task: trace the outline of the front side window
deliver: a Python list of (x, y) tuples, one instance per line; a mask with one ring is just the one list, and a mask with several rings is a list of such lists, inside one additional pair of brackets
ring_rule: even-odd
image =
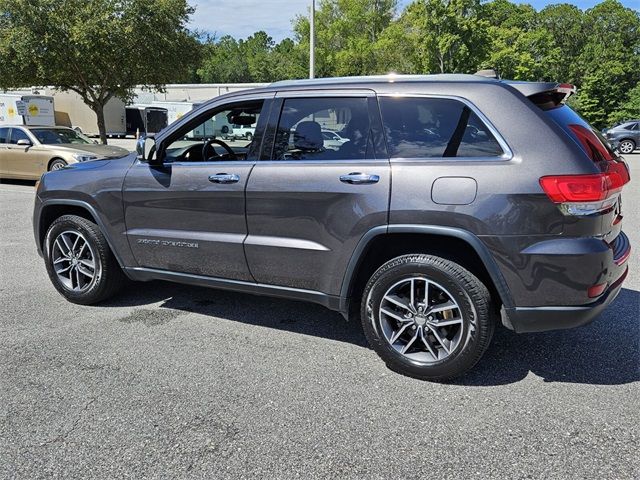
[(251, 140), (238, 139), (234, 134), (234, 129), (238, 132), (243, 128), (256, 125), (260, 117), (263, 106), (264, 100), (240, 102), (213, 110), (196, 120), (185, 124), (177, 133), (172, 135), (173, 140), (168, 145), (165, 150), (164, 163), (181, 162), (201, 162), (235, 160), (246, 160), (252, 151), (257, 150), (257, 143), (252, 133)]
[(504, 152), (497, 140), (481, 119), (465, 104), (457, 100), (451, 99), (408, 97), (381, 97), (380, 104), (384, 128), (391, 158), (439, 158), (500, 157)]
[(20, 129), (14, 128), (11, 129), (10, 143), (12, 144), (16, 144), (20, 140), (28, 140), (30, 141), (29, 137), (25, 132)]
[(367, 98), (338, 98), (292, 98), (284, 101), (276, 134), (273, 156), (274, 160), (364, 160), (372, 149), (371, 134)]

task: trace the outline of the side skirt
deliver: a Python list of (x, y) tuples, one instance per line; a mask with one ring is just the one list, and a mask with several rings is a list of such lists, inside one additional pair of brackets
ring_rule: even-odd
[(191, 285), (242, 292), (257, 295), (276, 297), (309, 302), (319, 304), (333, 311), (340, 311), (340, 297), (325, 294), (317, 291), (270, 285), (212, 277), (154, 269), (139, 267), (130, 267), (123, 269), (128, 277), (135, 281), (142, 281), (161, 280)]

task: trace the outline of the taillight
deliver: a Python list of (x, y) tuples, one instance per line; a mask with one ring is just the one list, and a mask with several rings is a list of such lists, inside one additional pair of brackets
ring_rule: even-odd
[(550, 199), (555, 203), (559, 204), (564, 214), (577, 215), (589, 215), (607, 210), (614, 206), (617, 200), (617, 194), (630, 179), (624, 164), (617, 165), (616, 162), (612, 162), (607, 173), (579, 175), (566, 175), (546, 176), (539, 179), (540, 185)]

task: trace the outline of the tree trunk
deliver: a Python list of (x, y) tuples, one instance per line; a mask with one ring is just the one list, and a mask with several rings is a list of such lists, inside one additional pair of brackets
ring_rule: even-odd
[(99, 133), (101, 143), (106, 145), (107, 141), (105, 121), (104, 114), (104, 105), (97, 102), (91, 106), (96, 114)]

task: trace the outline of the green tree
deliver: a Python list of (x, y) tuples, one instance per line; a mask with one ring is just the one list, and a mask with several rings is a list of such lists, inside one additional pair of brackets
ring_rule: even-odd
[(502, 77), (518, 80), (539, 80), (546, 75), (546, 57), (554, 48), (552, 35), (546, 30), (537, 28), (538, 14), (534, 8), (527, 4), (514, 4), (507, 0), (495, 0), (482, 6), (481, 16), (490, 24), (489, 28), (490, 46), (488, 55), (482, 66), (486, 68), (495, 68)]
[[(378, 42), (386, 28), (390, 25), (395, 13), (397, 0), (320, 0), (315, 16), (316, 36), (316, 75), (320, 77), (334, 76), (363, 75), (374, 73), (379, 70), (376, 52)], [(309, 21), (307, 16), (298, 16), (294, 21), (294, 31), (302, 56), (308, 64), (309, 36)]]
[(489, 48), (489, 23), (479, 15), (480, 9), (480, 0), (416, 0), (406, 8), (398, 21), (404, 30), (406, 41), (410, 50), (415, 69), (420, 73), (474, 73), (485, 59)]
[(597, 127), (605, 127), (611, 118), (615, 117), (617, 111), (625, 101), (629, 92), (640, 83), (640, 13), (624, 6), (616, 0), (606, 0), (585, 12), (585, 30), (588, 35), (577, 61), (579, 71), (580, 81), (576, 105), (581, 114)]
[(198, 43), (185, 26), (193, 9), (183, 0), (64, 0), (0, 0), (0, 14), (3, 20), (0, 38), (0, 86), (6, 88), (30, 85), (52, 85), (62, 90), (76, 91), (96, 114), (101, 140), (106, 144), (106, 138), (103, 109), (108, 100), (115, 96), (127, 100), (131, 98), (134, 86), (140, 84), (159, 91), (166, 82), (179, 81), (189, 74), (189, 66), (197, 59)]
[(640, 119), (640, 83), (633, 87), (629, 92), (624, 102), (613, 112), (608, 116), (608, 124), (612, 125), (619, 122), (632, 119)]

